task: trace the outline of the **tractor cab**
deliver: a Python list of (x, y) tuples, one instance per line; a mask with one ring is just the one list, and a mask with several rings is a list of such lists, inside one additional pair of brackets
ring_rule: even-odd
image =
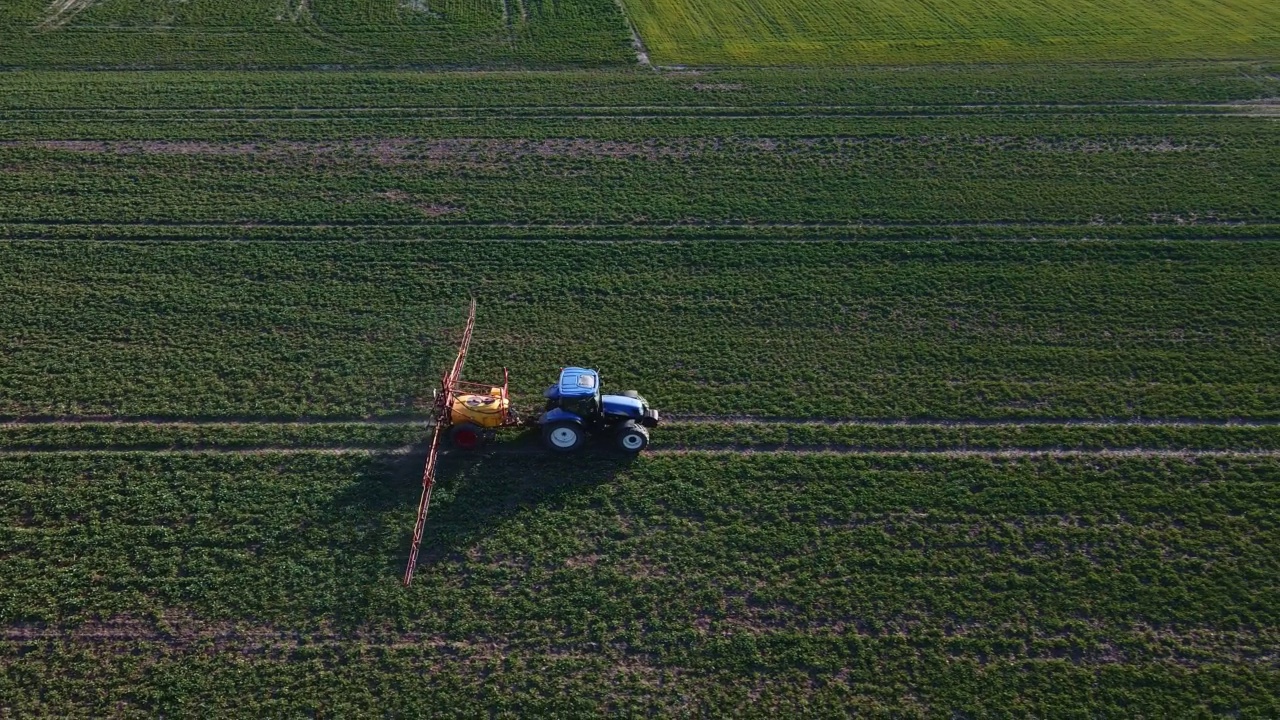
[(547, 401), (545, 411), (538, 419), (547, 445), (550, 449), (561, 452), (573, 451), (579, 448), (588, 432), (593, 434), (610, 433), (614, 435), (618, 447), (626, 452), (637, 453), (648, 445), (648, 429), (658, 425), (658, 415), (636, 391), (629, 391), (621, 395), (602, 395), (600, 374), (594, 369), (571, 367), (562, 369), (558, 381), (543, 393)]
[(548, 399), (548, 410), (556, 408), (583, 418), (590, 418), (599, 414), (601, 406), (601, 395), (599, 373), (593, 369), (575, 368), (563, 368), (558, 382), (549, 388), (544, 394)]

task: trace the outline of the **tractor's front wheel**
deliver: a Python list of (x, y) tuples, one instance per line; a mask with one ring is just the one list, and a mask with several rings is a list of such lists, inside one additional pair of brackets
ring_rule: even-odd
[(448, 438), (451, 446), (461, 450), (477, 450), (484, 444), (485, 436), (483, 429), (476, 424), (467, 422), (455, 425), (450, 429)]
[(575, 451), (581, 447), (585, 439), (585, 432), (581, 425), (566, 420), (545, 425), (543, 429), (543, 438), (547, 448), (555, 452), (566, 453)]
[(618, 428), (615, 439), (617, 446), (622, 451), (633, 454), (638, 453), (647, 447), (649, 443), (649, 435), (647, 429), (638, 425), (633, 421), (627, 421)]

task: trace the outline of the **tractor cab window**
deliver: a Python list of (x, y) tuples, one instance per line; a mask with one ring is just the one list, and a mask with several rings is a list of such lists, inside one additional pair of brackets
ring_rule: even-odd
[(596, 413), (596, 396), (592, 396), (573, 398), (561, 398), (561, 405), (562, 409), (576, 414), (583, 417), (588, 417)]

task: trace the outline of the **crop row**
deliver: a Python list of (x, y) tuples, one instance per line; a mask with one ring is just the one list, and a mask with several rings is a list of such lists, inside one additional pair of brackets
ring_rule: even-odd
[(267, 447), (288, 448), (394, 448), (424, 442), (430, 432), (423, 421), (400, 423), (322, 423), (312, 424), (230, 423), (118, 423), (110, 422), (10, 424), (0, 425), (0, 449), (15, 451), (39, 451), (77, 449), (114, 449), (147, 450), (215, 448), (230, 449)]
[(1275, 243), (607, 243), (22, 243), (1, 245), (0, 417), (27, 415), (285, 419), (307, 416), (341, 418), (423, 413), (439, 374), (453, 358), (467, 296), (479, 298), (479, 321), (466, 375), (479, 381), (497, 377), (509, 366), (519, 404), (532, 406), (563, 365), (599, 366), (607, 391), (640, 390), (661, 412), (822, 417), (1128, 417), (1275, 418), (1280, 402), (1276, 353), (1280, 257)]
[[(622, 703), (670, 702), (677, 690), (695, 703), (743, 704), (754, 690), (786, 706), (805, 701), (901, 708), (910, 687), (918, 709), (981, 708), (1017, 701), (1038, 712), (1129, 704), (1155, 712), (1175, 701), (1200, 710), (1266, 712), (1275, 706), (1276, 670), (1268, 658), (1280, 617), (1277, 559), (1280, 466), (1275, 459), (976, 459), (806, 456), (651, 456), (630, 463), (603, 458), (450, 461), (444, 468), (415, 586), (405, 591), (398, 582), (417, 492), (417, 463), (347, 455), (191, 456), (126, 454), (0, 457), (0, 532), (8, 549), (0, 591), (0, 663), (12, 707), (83, 713), (112, 700), (142, 712), (210, 701), (232, 689), (253, 709), (364, 708), (384, 688), (426, 672), (432, 681), (425, 697), (503, 704), (499, 693), (478, 690), (475, 677), (534, 702), (587, 711), (618, 699), (610, 688), (665, 682)], [(261, 693), (272, 682), (318, 667), (329, 680), (320, 692)], [(35, 673), (63, 679), (51, 694), (21, 682)], [(418, 708), (403, 692), (388, 694), (390, 707)], [(582, 705), (571, 705), (556, 692), (571, 689)]]
[(871, 451), (884, 450), (1045, 449), (1086, 450), (1133, 448), (1177, 450), (1181, 449), (1280, 450), (1280, 426), (1210, 426), (1058, 425), (880, 426), (849, 424), (755, 423), (716, 424), (712, 423), (675, 423), (654, 433), (655, 447), (673, 446), (690, 448), (724, 446), (747, 449), (755, 447), (810, 448), (857, 448)]
[[(839, 621), (886, 626), (917, 616), (931, 624), (1086, 623), (1246, 629), (1277, 625), (1275, 519), (1280, 464), (1273, 458), (1201, 459), (970, 459), (872, 456), (692, 455), (642, 457), (638, 460), (528, 456), (516, 463), (499, 457), (452, 461), (443, 466), (421, 581), (406, 593), (397, 585), (421, 475), (417, 459), (322, 454), (189, 456), (139, 453), (0, 457), (8, 561), (0, 611), (5, 621), (58, 621), (185, 608), (211, 617), (249, 617), (303, 627), (381, 619), (402, 630), (464, 634), (471, 623), (486, 636), (528, 621), (573, 623), (551, 604), (562, 581), (578, 593), (594, 578), (601, 614), (636, 610), (654, 617), (701, 608), (728, 614), (736, 597), (749, 601), (735, 610), (779, 629), (831, 628)], [(683, 608), (645, 604), (659, 597), (682, 598)], [(543, 625), (554, 637), (569, 628)], [(611, 592), (620, 584), (645, 592)], [(112, 592), (92, 591), (105, 580)]]
[[(1061, 223), (900, 223), (754, 224), (734, 222), (697, 225), (647, 222), (562, 224), (463, 224), (365, 223), (279, 224), (203, 223), (191, 224), (113, 223), (108, 221), (83, 224), (52, 222), (0, 224), (0, 240), (47, 240), (152, 242), (225, 241), (311, 242), (322, 241), (400, 242), (437, 241), (543, 241), (547, 240), (600, 242), (669, 241), (763, 241), (786, 242), (847, 241), (992, 240), (999, 241), (1098, 240), (1100, 233), (1097, 225)], [(1218, 241), (1274, 240), (1280, 237), (1280, 222), (1187, 223), (1172, 215), (1166, 221), (1105, 226), (1106, 240), (1205, 240)]]
[(417, 71), (305, 72), (16, 72), (0, 75), (0, 112), (111, 110), (117, 112), (221, 110), (225, 113), (346, 108), (356, 113), (373, 109), (491, 109), (504, 111), (609, 108), (771, 108), (840, 106), (870, 110), (879, 106), (954, 109), (977, 105), (996, 111), (1001, 105), (1065, 107), (1114, 103), (1159, 112), (1163, 103), (1224, 103), (1266, 99), (1280, 86), (1274, 62), (1218, 63), (1059, 65), (1044, 67), (973, 65), (840, 69), (775, 68), (767, 69), (701, 70), (696, 73), (567, 70), (556, 72), (421, 72)]
[[(721, 423), (667, 421), (652, 436), (652, 448), (854, 448), (868, 451), (961, 450), (969, 449), (1070, 450), (1123, 449), (1260, 451), (1280, 449), (1280, 425), (1063, 425), (1059, 424), (925, 425), (874, 425), (748, 422)], [(0, 425), (0, 450), (33, 452), (100, 449), (121, 450), (300, 448), (399, 448), (413, 445), (424, 446), (431, 433), (422, 420), (379, 423), (149, 423), (145, 422), (21, 423)], [(496, 438), (504, 449), (535, 442), (536, 433), (505, 431)]]

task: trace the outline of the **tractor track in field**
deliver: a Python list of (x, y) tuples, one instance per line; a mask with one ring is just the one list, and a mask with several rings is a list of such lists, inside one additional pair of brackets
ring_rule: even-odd
[(165, 455), (309, 455), (407, 455), (424, 448), (415, 445), (394, 447), (340, 446), (319, 446), (305, 447), (282, 445), (271, 445), (232, 447), (204, 446), (190, 447), (167, 447), (151, 445), (102, 445), (98, 446), (72, 446), (53, 448), (0, 448), (0, 456), (48, 455), (53, 454), (142, 454)]
[(396, 113), (418, 113), (441, 117), (447, 114), (460, 117), (497, 116), (508, 118), (534, 117), (573, 118), (586, 114), (624, 118), (645, 117), (656, 113), (664, 116), (701, 117), (729, 113), (785, 117), (794, 115), (832, 113), (877, 116), (884, 113), (935, 114), (961, 113), (975, 115), (993, 112), (1095, 113), (1109, 111), (1146, 111), (1150, 114), (1169, 112), (1237, 111), (1262, 108), (1280, 109), (1280, 102), (1269, 98), (1223, 102), (1136, 102), (1055, 103), (1049, 102), (894, 104), (772, 104), (768, 103), (718, 104), (694, 104), (658, 103), (626, 105), (586, 104), (512, 105), (370, 105), (257, 106), (123, 107), (99, 106), (8, 108), (0, 110), (0, 118), (12, 115), (67, 115), (84, 114), (99, 118), (106, 116), (163, 115), (182, 117), (190, 115), (235, 116), (239, 119), (254, 119), (250, 114), (279, 114), (291, 117), (307, 116)]
[(1019, 427), (1063, 426), (1074, 427), (1280, 427), (1280, 420), (1263, 419), (1257, 420), (1235, 418), (1221, 419), (1174, 418), (1051, 418), (1013, 417), (941, 419), (811, 418), (795, 416), (703, 415), (673, 415), (663, 416), (663, 420), (672, 424), (703, 425), (767, 425), (901, 427), (939, 427), (950, 428), (1002, 426)]
[[(1012, 417), (935, 419), (931, 418), (824, 418), (800, 416), (670, 414), (662, 416), (662, 423), (673, 425), (754, 425), (834, 426), (953, 428), (1005, 426), (1010, 427), (1042, 427), (1047, 426), (1116, 428), (1129, 427), (1162, 427), (1183, 428), (1206, 427), (1280, 427), (1280, 419), (1212, 418), (1060, 418)], [(242, 417), (198, 417), (79, 415), (64, 416), (32, 415), (0, 417), (0, 429), (11, 427), (100, 425), (132, 425), (181, 428), (219, 427), (414, 426), (430, 427), (431, 418), (426, 416), (357, 418), (353, 419), (303, 417), (286, 419)]]
[[(323, 455), (408, 456), (426, 452), (426, 438), (431, 424), (428, 418), (373, 418), (357, 420), (306, 418), (283, 420), (244, 418), (216, 419), (88, 416), (0, 419), (0, 456), (149, 454), (159, 456), (238, 455), (242, 456)], [(1233, 449), (1226, 447), (1130, 446), (1092, 442), (1093, 447), (1073, 447), (1069, 438), (1060, 445), (970, 441), (962, 436), (925, 447), (905, 437), (899, 445), (889, 441), (869, 445), (856, 439), (812, 442), (744, 441), (664, 442), (660, 431), (647, 455), (704, 455), (923, 456), (1008, 458), (1031, 457), (1144, 457), (1161, 458), (1238, 457), (1280, 457), (1280, 449), (1258, 447)], [(1102, 419), (1068, 418), (873, 419), (758, 416), (676, 415), (665, 418), (667, 427), (852, 428), (953, 430), (1021, 427), (1101, 429), (1148, 428), (1280, 428), (1280, 420), (1168, 418)], [(338, 431), (331, 438), (272, 438), (164, 437), (94, 441), (69, 437), (63, 446), (55, 438), (22, 437), (22, 432), (40, 428), (73, 428), (89, 426), (128, 427), (178, 431), (329, 428)], [(401, 444), (343, 443), (342, 428), (396, 427), (421, 429), (422, 441)], [(528, 430), (514, 431), (475, 456), (543, 456), (547, 452)], [(586, 451), (589, 456), (613, 456), (609, 450), (594, 447)], [(4, 431), (18, 433), (5, 441)]]
[[(968, 228), (1065, 229), (1087, 227), (1099, 231), (1137, 226), (1146, 229), (1163, 226), (1129, 222), (1095, 225), (1080, 220), (977, 220), (895, 221), (875, 220), (751, 221), (735, 219), (661, 222), (580, 222), (569, 220), (558, 222), (537, 222), (465, 220), (421, 222), (415, 220), (370, 222), (359, 220), (334, 219), (321, 221), (244, 220), (240, 221), (209, 220), (205, 221), (182, 221), (161, 219), (134, 221), (120, 221), (41, 218), (4, 219), (9, 226), (112, 228), (211, 228), (256, 229), (260, 228), (315, 229), (349, 228), (356, 229), (386, 229), (428, 227), (439, 228), (469, 228), (527, 230), (578, 230), (589, 229), (637, 231), (654, 230), (813, 229), (894, 230)], [(1272, 226), (1280, 223), (1280, 217), (1242, 219), (1198, 219), (1192, 224), (1166, 223), (1163, 227), (1175, 228), (1196, 227), (1215, 227), (1238, 228), (1257, 226)]]
[[(1094, 457), (1109, 458), (1156, 458), (1179, 459), (1215, 458), (1280, 458), (1279, 449), (1237, 450), (1223, 449), (1131, 448), (942, 448), (902, 449), (830, 445), (744, 444), (707, 444), (651, 448), (644, 455), (659, 457), (690, 456), (746, 456), (765, 455), (788, 456), (827, 456), (979, 458), (1001, 459)], [(218, 455), (255, 456), (332, 455), (403, 456), (425, 451), (424, 444), (389, 448), (363, 447), (292, 447), (288, 446), (164, 448), (117, 446), (48, 448), (44, 449), (0, 448), (0, 456), (91, 455), (213, 456)], [(498, 444), (468, 455), (474, 457), (552, 457), (547, 450), (536, 444)], [(588, 457), (621, 457), (605, 449), (586, 450)], [(442, 458), (452, 453), (447, 450)]]
[[(1280, 111), (1267, 106), (1249, 107), (1234, 110), (1128, 113), (1074, 111), (1010, 112), (983, 115), (969, 112), (945, 112), (819, 113), (688, 114), (668, 113), (636, 114), (580, 114), (576, 115), (542, 114), (474, 114), (442, 115), (401, 113), (377, 116), (361, 115), (361, 119), (400, 120), (427, 120), (457, 122), (474, 122), (483, 120), (584, 122), (589, 121), (669, 121), (674, 120), (709, 121), (818, 120), (936, 120), (955, 118), (999, 117), (1006, 118), (1051, 118), (1062, 116), (1077, 118), (1109, 118), (1138, 115), (1149, 117), (1246, 117), (1269, 118), (1280, 116)], [(151, 117), (103, 118), (94, 121), (99, 123), (177, 120), (187, 123), (233, 120), (244, 122), (327, 122), (345, 118), (340, 112), (329, 115), (283, 116), (258, 115), (254, 116), (216, 116), (207, 118), (175, 116), (161, 118)], [(0, 114), (0, 120), (17, 120), (6, 117)], [(36, 117), (31, 119), (44, 121), (49, 119)]]
[[(92, 115), (94, 123), (136, 123), (142, 121), (180, 121), (190, 123), (235, 121), (250, 123), (281, 122), (297, 123), (328, 122), (352, 118), (403, 121), (427, 120), (455, 122), (472, 122), (488, 120), (546, 122), (627, 121), (748, 121), (789, 120), (935, 120), (969, 118), (1096, 118), (1141, 117), (1249, 118), (1268, 119), (1280, 116), (1280, 108), (1269, 105), (1224, 105), (1199, 108), (1172, 108), (1120, 107), (1109, 110), (1104, 106), (1085, 109), (1053, 108), (1005, 108), (997, 112), (979, 112), (967, 109), (914, 111), (906, 110), (866, 110), (859, 112), (826, 109), (802, 112), (635, 112), (523, 113), (501, 111), (446, 114), (427, 111), (386, 112), (378, 108), (341, 108), (325, 111), (305, 111), (288, 114), (284, 111), (255, 114), (235, 114), (230, 110), (199, 110), (159, 112), (138, 115), (135, 111), (0, 111), (0, 120), (55, 121), (80, 119), (80, 114)], [(135, 113), (130, 115), (117, 115), (124, 112)]]
[(69, 426), (95, 424), (108, 425), (135, 425), (180, 428), (203, 427), (259, 427), (372, 426), (430, 426), (431, 418), (426, 416), (414, 417), (374, 417), (350, 419), (318, 418), (303, 417), (286, 419), (260, 418), (242, 416), (208, 417), (135, 416), (87, 415), (57, 416), (33, 415), (16, 417), (0, 417), (0, 428), (23, 426)]
[(658, 448), (648, 452), (661, 456), (700, 455), (777, 455), (810, 456), (926, 457), (1015, 459), (1020, 458), (1125, 457), (1182, 459), (1205, 458), (1263, 458), (1280, 457), (1280, 450), (1173, 449), (1151, 448), (1107, 448), (1085, 449), (1031, 448), (990, 448), (882, 449), (851, 446), (813, 446), (762, 444), (758, 445), (711, 445), (681, 448)]
[[(439, 662), (474, 663), (527, 654), (531, 657), (573, 657), (577, 654), (563, 645), (535, 650), (513, 646), (500, 637), (450, 634), (369, 625), (342, 627), (323, 622), (308, 627), (267, 621), (215, 619), (168, 609), (159, 618), (123, 615), (72, 622), (16, 622), (0, 628), (0, 644), (12, 648), (52, 647), (110, 649), (131, 655), (145, 664), (177, 654), (224, 654), (285, 659), (301, 648), (334, 647), (430, 650)], [(1160, 628), (1137, 624), (1126, 627), (1112, 627), (1090, 620), (1080, 641), (1087, 642), (1091, 649), (1058, 650), (1042, 660), (1068, 660), (1078, 664), (1103, 665), (1129, 661), (1122, 646), (1099, 641), (1097, 637), (1134, 636), (1162, 646), (1165, 659), (1187, 667), (1226, 662), (1273, 665), (1274, 632), (1270, 628), (1227, 630), (1203, 627)], [(807, 630), (821, 629), (868, 638), (885, 637), (899, 642), (917, 634), (911, 623), (895, 623), (875, 630), (863, 624), (831, 619), (797, 625)], [(927, 629), (950, 640), (983, 635), (980, 625), (949, 624)], [(655, 670), (636, 657), (617, 661), (629, 672)], [(1038, 639), (1060, 642), (1067, 636), (1040, 631)], [(987, 662), (986, 654), (971, 659)], [(742, 617), (733, 617), (740, 622), (751, 623)]]

